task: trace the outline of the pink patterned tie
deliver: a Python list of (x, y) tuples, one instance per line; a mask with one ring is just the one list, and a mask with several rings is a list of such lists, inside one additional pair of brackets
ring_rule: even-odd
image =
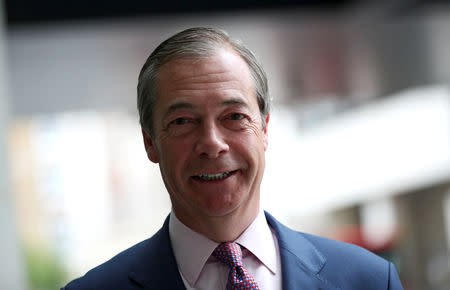
[(231, 268), (229, 273), (228, 280), (226, 288), (228, 290), (254, 290), (252, 289), (260, 290), (259, 286), (249, 272), (243, 267), (242, 258), (242, 254), (240, 246), (236, 243), (226, 242), (220, 244), (214, 251), (212, 255), (219, 259), (223, 263), (227, 265)]

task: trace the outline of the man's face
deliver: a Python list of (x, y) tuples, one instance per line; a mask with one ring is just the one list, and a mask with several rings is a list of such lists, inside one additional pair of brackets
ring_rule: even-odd
[[(256, 216), (259, 206), (260, 185), (265, 165), (265, 151), (267, 147), (267, 126), (264, 130), (255, 93), (254, 83), (247, 65), (243, 59), (232, 51), (223, 49), (218, 51), (214, 56), (199, 59), (185, 58), (173, 60), (163, 65), (159, 70), (157, 99), (154, 109), (154, 138), (144, 133), (144, 140), (148, 156), (151, 161), (159, 163), (162, 177), (170, 196), (175, 214), (186, 224), (191, 225), (200, 220), (234, 214), (241, 216), (251, 214)], [(268, 117), (264, 121), (267, 125)]]

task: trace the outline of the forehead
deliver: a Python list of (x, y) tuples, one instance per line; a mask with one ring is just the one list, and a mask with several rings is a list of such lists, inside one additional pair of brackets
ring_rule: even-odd
[(195, 76), (197, 74), (215, 74), (228, 71), (235, 74), (239, 72), (250, 75), (249, 67), (243, 58), (234, 51), (234, 50), (223, 48), (217, 50), (210, 55), (200, 56), (192, 56), (178, 57), (168, 61), (159, 68), (158, 74), (160, 82), (166, 74), (177, 75), (181, 77)]
[(157, 96), (156, 105), (177, 99), (199, 97), (208, 97), (209, 100), (216, 96), (224, 96), (252, 98), (256, 101), (256, 97), (253, 79), (248, 66), (244, 59), (235, 52), (227, 49), (222, 49), (210, 56), (177, 58), (170, 61), (161, 66), (158, 73), (157, 88)]

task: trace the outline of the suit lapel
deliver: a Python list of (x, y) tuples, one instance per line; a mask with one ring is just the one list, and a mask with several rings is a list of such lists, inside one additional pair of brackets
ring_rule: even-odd
[(185, 288), (174, 257), (169, 236), (168, 225), (169, 217), (167, 217), (162, 228), (150, 239), (142, 246), (145, 248), (141, 250), (132, 270), (129, 275), (130, 279), (144, 287), (144, 289), (169, 289), (180, 290)]
[(330, 284), (319, 275), (326, 262), (325, 258), (301, 233), (293, 231), (280, 223), (276, 219), (266, 212), (266, 218), (269, 224), (275, 232), (278, 239), (282, 268), (282, 276), (283, 290), (308, 289), (339, 289)]

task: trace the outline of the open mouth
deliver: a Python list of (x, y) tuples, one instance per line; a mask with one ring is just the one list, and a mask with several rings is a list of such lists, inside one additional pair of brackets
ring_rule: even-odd
[(206, 181), (212, 181), (221, 180), (225, 179), (236, 172), (238, 170), (234, 170), (234, 171), (225, 172), (214, 174), (202, 174), (194, 176), (193, 177), (194, 179)]

